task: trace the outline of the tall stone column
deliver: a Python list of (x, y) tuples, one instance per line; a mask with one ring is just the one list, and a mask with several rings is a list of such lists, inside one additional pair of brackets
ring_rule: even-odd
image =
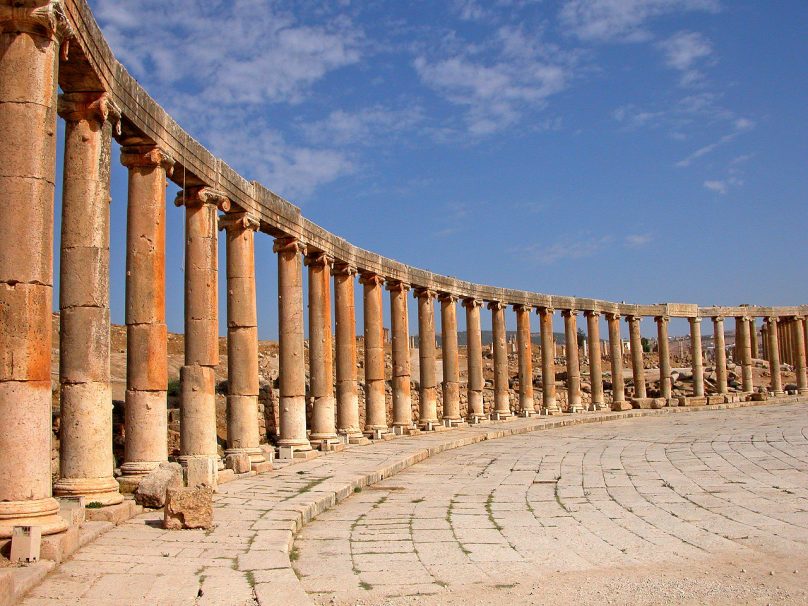
[(533, 385), (532, 347), (530, 323), (531, 307), (524, 305), (514, 305), (517, 323), (517, 338), (519, 381), (519, 409), (526, 417), (535, 413), (535, 407)]
[(693, 383), (693, 394), (697, 397), (701, 397), (705, 395), (704, 388), (703, 365), (701, 335), (701, 318), (692, 316), (689, 320), (690, 326), (691, 348)]
[(726, 351), (724, 327), (724, 317), (717, 316), (713, 318), (714, 330), (715, 360), (716, 377), (718, 393), (723, 396), (728, 393)]
[(506, 344), (505, 313), (505, 305), (497, 301), (491, 301), (488, 306), (492, 313), (494, 374), (494, 404), (493, 417), (498, 420), (506, 419), (511, 416), (508, 374), (508, 362)]
[(753, 359), (757, 359), (759, 355), (758, 338), (758, 333), (756, 324), (756, 320), (754, 316), (749, 318), (749, 331), (751, 352), (751, 356)]
[(332, 336), (330, 275), (333, 259), (321, 251), (313, 251), (306, 255), (304, 263), (308, 267), (309, 336), (310, 396), (313, 402), (310, 441), (318, 443), (323, 448), (327, 449), (329, 444), (338, 443), (335, 421), (335, 408)]
[(439, 297), (441, 304), (442, 349), (443, 377), (442, 391), (443, 399), (443, 419), (445, 424), (456, 424), (461, 422), (459, 388), (459, 361), (456, 307), (456, 297), (450, 294), (442, 293)]
[(778, 334), (777, 326), (779, 319), (775, 316), (766, 317), (767, 327), (767, 336), (768, 340), (767, 345), (768, 357), (770, 366), (771, 384), (771, 389), (776, 397), (784, 395), (780, 365)]
[(217, 209), (228, 211), (231, 203), (224, 195), (210, 188), (196, 186), (177, 193), (175, 204), (186, 208), (185, 234), (185, 364), (180, 370), (181, 391), (180, 428), (180, 461), (186, 465), (191, 458), (208, 458), (214, 461), (218, 469), (223, 467), (217, 449), (215, 390), (215, 368), (219, 363), (218, 344), (218, 224)]
[(601, 410), (605, 408), (602, 374), (602, 357), (600, 337), (600, 329), (599, 312), (593, 311), (586, 311), (585, 315), (587, 319), (587, 340), (589, 352), (590, 379), (592, 400), (591, 405), (591, 410), (596, 411)]
[(793, 323), (793, 335), (795, 354), (795, 366), (796, 380), (798, 393), (802, 395), (808, 393), (808, 374), (806, 368), (805, 317), (795, 317)]
[(761, 342), (762, 358), (766, 360), (770, 359), (769, 358), (768, 347), (768, 326), (764, 318), (763, 324), (760, 330)]
[(168, 154), (154, 145), (137, 140), (128, 142), (121, 150), (121, 162), (128, 170), (128, 190), (126, 252), (126, 291), (125, 318), (127, 330), (127, 386), (125, 398), (125, 435), (124, 460), (120, 467), (123, 476), (119, 480), (122, 490), (131, 493), (143, 477), (167, 459), (167, 329), (165, 319), (166, 203), (166, 177), (171, 174), (175, 162)]
[(575, 310), (564, 309), (562, 313), (565, 325), (566, 357), (567, 374), (568, 412), (573, 413), (582, 411), (581, 400), (581, 382), (577, 338), (577, 316)]
[(625, 393), (623, 372), (622, 343), (620, 332), (620, 315), (611, 313), (606, 315), (607, 319), (609, 338), (609, 346), (611, 367), (612, 391), (612, 397), (611, 410), (618, 411), (630, 409), (631, 405), (625, 401)]
[(435, 363), (435, 334), (433, 300), (436, 292), (419, 287), (414, 290), (414, 294), (418, 301), (420, 386), (419, 391), (419, 423), (423, 428), (428, 428), (430, 424), (437, 424), (436, 382)]
[(356, 443), (364, 439), (359, 424), (359, 414), (357, 390), (356, 363), (355, 281), (356, 269), (347, 263), (337, 262), (333, 269), (335, 297), (336, 375), (337, 409), (337, 430), (340, 435), (346, 436), (349, 442)]
[(553, 308), (547, 307), (540, 307), (538, 311), (540, 318), (541, 353), (542, 359), (542, 404), (542, 414), (549, 415), (561, 414), (561, 411), (556, 401), (555, 368), (555, 345), (553, 331)]
[(626, 319), (629, 327), (630, 343), (630, 349), (632, 365), (632, 371), (634, 386), (634, 397), (642, 399), (647, 397), (643, 359), (643, 352), (640, 328), (641, 317), (635, 316), (627, 316)]
[(37, 525), (43, 535), (63, 531), (68, 524), (58, 515), (60, 505), (51, 495), (51, 328), (54, 192), (55, 182), (57, 78), (59, 47), (71, 33), (55, 2), (29, 3), (25, 6), (0, 8), (0, 420), (0, 539), (10, 537), (15, 525)]
[(62, 496), (85, 496), (88, 503), (117, 504), (123, 500), (113, 475), (112, 432), (112, 399), (110, 383), (109, 250), (110, 218), (110, 153), (113, 125), (118, 123), (121, 114), (105, 93), (72, 93), (59, 97), (58, 110), (66, 122), (60, 268), (60, 380), (61, 402), (60, 477), (53, 487), (54, 494)]
[(392, 427), (397, 428), (412, 428), (411, 369), (409, 338), (409, 326), (407, 296), (409, 285), (403, 282), (387, 280), (386, 288), (390, 293), (392, 348), (392, 378), (393, 416)]
[(752, 358), (750, 332), (754, 329), (750, 319), (740, 316), (735, 318), (737, 352), (739, 352), (739, 358), (738, 363), (741, 367), (742, 383), (742, 391), (749, 393), (754, 391), (752, 369)]
[(364, 328), (365, 392), (366, 414), (365, 433), (387, 432), (385, 389), (385, 366), (383, 332), (383, 318), (382, 299), (384, 278), (375, 273), (361, 273), (360, 282), (364, 288)]
[(668, 330), (668, 316), (658, 316), (654, 318), (657, 325), (658, 353), (659, 359), (660, 387), (661, 396), (668, 401), (672, 396), (671, 369)]
[(258, 219), (244, 212), (226, 214), (220, 221), (219, 226), (226, 233), (227, 323), (228, 379), (227, 412), (227, 448), (224, 454), (247, 454), (253, 466), (258, 466), (266, 461), (260, 446), (260, 436), (258, 412), (259, 369), (254, 250), (255, 232), (261, 227)]
[(484, 410), (483, 392), (484, 384), (480, 313), (481, 301), (471, 298), (467, 298), (463, 300), (463, 305), (466, 310), (467, 342), (468, 398), (468, 416), (474, 423), (486, 418)]
[(306, 250), (305, 246), (294, 237), (282, 237), (275, 240), (273, 249), (277, 254), (278, 263), (279, 343), (279, 435), (278, 446), (283, 447), (290, 447), (295, 451), (307, 451), (312, 449), (306, 433), (306, 387), (302, 281), (302, 256)]

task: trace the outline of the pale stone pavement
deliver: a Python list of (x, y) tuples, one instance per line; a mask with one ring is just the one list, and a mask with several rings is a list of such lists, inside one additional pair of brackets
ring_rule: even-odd
[[(524, 433), (564, 423), (622, 418), (627, 413), (587, 413), (559, 418), (526, 419), (395, 440), (351, 449), (222, 486), (216, 498), (216, 528), (211, 531), (163, 531), (159, 526), (160, 512), (146, 514), (106, 533), (57, 569), (21, 603), (26, 605), (187, 604), (374, 604), (567, 603), (577, 595), (550, 591), (549, 581), (561, 574), (574, 574), (573, 590), (579, 591), (585, 577), (594, 590), (602, 585), (620, 601), (620, 592), (603, 584), (621, 569), (636, 577), (638, 563), (673, 572), (683, 567), (723, 571), (716, 557), (730, 553), (754, 572), (760, 554), (789, 555), (772, 578), (782, 585), (784, 566), (799, 568), (781, 590), (761, 576), (758, 593), (773, 603), (806, 602), (804, 570), (808, 570), (808, 403), (792, 403), (732, 410), (687, 411), (683, 409), (629, 412), (650, 417)], [(742, 603), (747, 593), (735, 592), (727, 603)], [(291, 549), (293, 534), (308, 522)], [(524, 434), (500, 438), (507, 431)]]

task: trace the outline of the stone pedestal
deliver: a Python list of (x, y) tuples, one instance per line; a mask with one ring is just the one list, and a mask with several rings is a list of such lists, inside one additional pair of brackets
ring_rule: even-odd
[(468, 417), (473, 422), (478, 422), (486, 418), (484, 410), (483, 391), (484, 384), (481, 335), (480, 313), (481, 301), (470, 298), (463, 300), (463, 305), (466, 310), (467, 344), (467, 360), (468, 382), (467, 390), (468, 402)]
[(487, 304), (492, 313), (493, 343), (494, 373), (494, 406), (493, 413), (498, 421), (511, 417), (508, 363), (506, 344), (505, 313), (505, 306), (502, 302), (493, 301)]
[(695, 317), (689, 318), (690, 327), (691, 348), (693, 383), (693, 395), (698, 398), (705, 396), (704, 389), (703, 362), (702, 355), (701, 330), (701, 318)]
[(459, 423), (461, 419), (460, 412), (460, 387), (458, 341), (456, 311), (456, 299), (452, 294), (440, 294), (441, 310), (442, 344), (443, 378), (442, 388), (443, 402), (443, 422)]
[(567, 348), (566, 353), (568, 404), (567, 411), (571, 413), (579, 412), (582, 410), (581, 401), (581, 382), (577, 338), (577, 318), (575, 310), (562, 310), (562, 314), (565, 324), (565, 337)]
[(591, 410), (602, 410), (606, 408), (604, 398), (602, 374), (602, 357), (600, 337), (600, 327), (599, 312), (593, 311), (585, 312), (587, 320), (587, 340), (589, 352), (590, 377), (591, 387)]
[(610, 313), (606, 315), (608, 324), (609, 342), (612, 382), (612, 397), (611, 410), (616, 411), (631, 409), (631, 405), (626, 402), (625, 398), (624, 379), (623, 375), (622, 342), (620, 331), (620, 314)]
[(718, 394), (725, 396), (728, 392), (726, 351), (724, 327), (724, 317), (713, 317), (714, 331), (715, 363), (716, 379)]
[(771, 378), (771, 390), (775, 396), (780, 396), (784, 395), (780, 365), (778, 334), (777, 326), (778, 322), (778, 318), (774, 316), (766, 318), (767, 328), (767, 349)]
[(517, 323), (517, 343), (519, 378), (519, 410), (524, 414), (530, 415), (536, 412), (535, 407), (533, 387), (532, 344), (531, 340), (530, 317), (531, 310), (529, 306), (517, 305), (514, 307)]
[(543, 307), (538, 310), (540, 318), (541, 352), (542, 360), (542, 381), (543, 385), (542, 414), (549, 415), (559, 414), (561, 411), (556, 402), (555, 389), (555, 345), (553, 331), (553, 308)]
[(388, 429), (386, 417), (384, 340), (383, 335), (383, 317), (382, 300), (383, 290), (382, 286), (384, 278), (376, 274), (370, 273), (362, 273), (360, 281), (364, 288), (364, 355), (366, 418), (364, 430), (365, 435), (376, 433), (386, 433)]
[(333, 267), (335, 297), (336, 377), (337, 412), (337, 432), (342, 436), (346, 436), (349, 442), (353, 441), (364, 440), (359, 425), (359, 416), (356, 371), (356, 334), (355, 311), (355, 281), (356, 269), (346, 263), (338, 262)]
[(410, 285), (399, 281), (391, 281), (387, 280), (386, 287), (390, 294), (391, 316), (392, 354), (392, 380), (393, 414), (392, 427), (401, 431), (412, 426), (411, 375), (411, 370), (409, 340), (409, 325), (407, 305), (407, 293)]
[(420, 382), (419, 397), (419, 427), (430, 429), (438, 422), (437, 416), (435, 358), (435, 336), (433, 303), (435, 295), (434, 291), (419, 287), (414, 290), (414, 294), (418, 301), (419, 341)]
[(655, 320), (657, 324), (659, 365), (660, 375), (660, 389), (662, 397), (668, 400), (672, 397), (671, 370), (669, 347), (668, 326), (669, 317), (665, 316), (657, 316)]
[(642, 341), (641, 337), (640, 326), (641, 318), (637, 316), (627, 316), (626, 319), (629, 327), (630, 343), (630, 349), (632, 365), (632, 371), (634, 386), (634, 398), (643, 399), (647, 397), (644, 371)]

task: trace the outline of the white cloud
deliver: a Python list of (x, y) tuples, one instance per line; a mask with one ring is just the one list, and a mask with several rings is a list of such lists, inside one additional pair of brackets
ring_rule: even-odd
[(536, 263), (544, 265), (551, 265), (563, 260), (587, 258), (596, 254), (614, 242), (614, 237), (610, 235), (594, 236), (588, 232), (561, 239), (550, 245), (540, 244), (534, 244), (524, 249), (514, 249), (514, 252), (525, 256)]
[(372, 106), (353, 112), (342, 110), (334, 110), (323, 120), (307, 123), (302, 127), (307, 139), (316, 144), (343, 145), (356, 144), (370, 146), (381, 142), (389, 142), (391, 137), (413, 128), (423, 120), (423, 112), (420, 107), (404, 109), (392, 109), (382, 106)]
[(729, 189), (729, 185), (726, 181), (720, 180), (708, 180), (704, 182), (704, 187), (707, 189), (725, 196)]
[(681, 72), (680, 83), (684, 86), (689, 86), (701, 82), (704, 76), (696, 66), (712, 57), (713, 51), (711, 43), (701, 34), (694, 32), (681, 31), (657, 44), (665, 55), (666, 66)]
[(652, 235), (647, 233), (641, 234), (631, 234), (626, 236), (624, 240), (626, 246), (630, 248), (639, 248), (644, 246), (648, 244), (652, 241)]
[(695, 160), (704, 156), (712, 152), (716, 149), (736, 139), (741, 134), (746, 131), (751, 130), (756, 124), (752, 121), (745, 118), (741, 118), (734, 121), (734, 131), (721, 137), (716, 141), (697, 149), (685, 158), (676, 163), (676, 166), (682, 168), (690, 166)]

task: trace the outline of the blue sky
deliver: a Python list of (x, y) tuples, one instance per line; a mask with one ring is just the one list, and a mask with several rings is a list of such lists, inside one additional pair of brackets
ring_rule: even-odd
[[(356, 244), (413, 265), (478, 282), (543, 292), (639, 302), (683, 301), (703, 304), (798, 304), (808, 302), (805, 266), (808, 181), (808, 35), (808, 4), (803, 1), (655, 0), (519, 0), (423, 2), (299, 2), (155, 0), (123, 3), (111, 0), (89, 2), (114, 52), (146, 89), (195, 137), (248, 178), (254, 178), (300, 206), (307, 217)], [(113, 321), (122, 322), (126, 183), (123, 167), (113, 171)], [(257, 244), (261, 337), (276, 337), (275, 261), (268, 236)], [(169, 327), (182, 329), (181, 209), (169, 208)], [(643, 333), (654, 334), (653, 322), (645, 321)]]

